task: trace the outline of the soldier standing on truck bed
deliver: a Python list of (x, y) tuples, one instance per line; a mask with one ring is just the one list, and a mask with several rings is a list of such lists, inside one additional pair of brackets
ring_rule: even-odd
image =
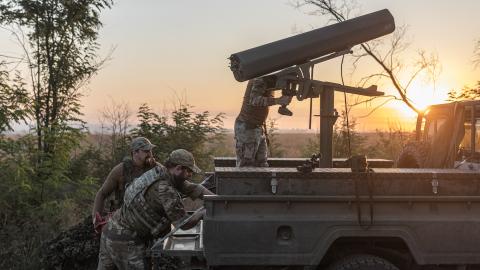
[[(183, 149), (177, 149), (170, 154), (164, 166), (158, 165), (133, 181), (125, 190), (124, 203), (113, 215), (104, 229), (101, 237), (98, 269), (145, 269), (148, 264), (146, 257), (148, 241), (165, 236), (170, 231), (172, 223), (177, 228), (187, 217), (179, 192), (193, 199), (200, 198), (213, 193), (202, 186), (188, 181), (192, 174), (200, 172), (191, 153)], [(180, 228), (188, 229), (194, 226), (204, 215), (205, 211), (200, 211)]]
[(268, 167), (267, 158), (267, 145), (265, 131), (265, 122), (267, 118), (269, 110), (269, 106), (276, 105), (288, 105), (293, 97), (287, 96), (283, 96), (275, 98), (272, 90), (267, 89), (267, 85), (274, 84), (271, 77), (254, 78), (248, 82), (242, 105), (241, 110), (235, 121), (234, 132), (235, 136), (236, 162), (237, 167), (251, 166), (258, 167)]
[(96, 233), (101, 233), (102, 228), (106, 221), (104, 210), (104, 202), (107, 198), (111, 199), (107, 203), (107, 212), (112, 212), (119, 208), (123, 202), (123, 198), (126, 185), (132, 182), (133, 179), (140, 176), (145, 172), (154, 167), (157, 163), (153, 157), (152, 150), (155, 146), (146, 138), (142, 137), (138, 137), (133, 139), (130, 146), (131, 156), (126, 158), (112, 169), (102, 186), (96, 194), (92, 214), (93, 223)]

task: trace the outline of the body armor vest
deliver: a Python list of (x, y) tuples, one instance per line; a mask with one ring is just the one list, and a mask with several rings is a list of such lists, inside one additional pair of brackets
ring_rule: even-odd
[[(252, 79), (248, 83), (245, 94), (243, 98), (243, 102), (242, 105), (241, 110), (237, 118), (237, 120), (247, 123), (249, 128), (261, 127), (267, 118), (269, 110), (269, 106), (254, 106), (250, 105), (250, 97), (253, 84)], [(271, 91), (267, 91), (264, 95), (266, 97), (273, 97), (273, 93)]]
[(162, 208), (161, 210), (154, 206), (149, 204), (145, 199), (145, 194), (153, 184), (159, 181), (169, 181), (165, 167), (157, 166), (146, 172), (126, 188), (124, 198), (124, 205), (122, 208), (122, 215), (128, 223), (128, 227), (134, 228), (138, 232), (140, 236), (147, 236), (151, 235), (154, 237), (162, 236), (160, 234), (170, 228), (170, 222)]
[(127, 185), (131, 183), (135, 177), (134, 176), (134, 167), (133, 160), (129, 157), (125, 157), (122, 161), (122, 174), (123, 182), (119, 183), (118, 187), (114, 191), (113, 195), (114, 196), (110, 195), (110, 199), (108, 199), (107, 211), (113, 212), (121, 207), (123, 202), (124, 193)]

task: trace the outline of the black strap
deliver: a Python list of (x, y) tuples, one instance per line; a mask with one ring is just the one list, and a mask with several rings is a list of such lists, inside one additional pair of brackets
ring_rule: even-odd
[(268, 156), (271, 156), (272, 152), (271, 154), (270, 142), (267, 129), (266, 121), (264, 121), (263, 124), (263, 129), (266, 141), (267, 146)]
[[(373, 225), (374, 221), (374, 201), (373, 196), (374, 188), (373, 183), (374, 173), (373, 169), (367, 169), (366, 173), (355, 173), (353, 176), (354, 182), (355, 194), (357, 213), (357, 220), (361, 228), (367, 230)], [(366, 178), (367, 184), (367, 188), (369, 197), (369, 201), (370, 223), (368, 224), (363, 224), (362, 215), (359, 186), (359, 182), (362, 178)]]

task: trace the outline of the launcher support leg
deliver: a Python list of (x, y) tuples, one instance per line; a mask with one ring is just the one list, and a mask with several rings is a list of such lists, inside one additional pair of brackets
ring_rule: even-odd
[(321, 92), (320, 97), (320, 151), (322, 155), (320, 159), (320, 167), (325, 168), (332, 168), (332, 146), (333, 130), (333, 126), (336, 120), (336, 116), (334, 106), (334, 89), (325, 87)]

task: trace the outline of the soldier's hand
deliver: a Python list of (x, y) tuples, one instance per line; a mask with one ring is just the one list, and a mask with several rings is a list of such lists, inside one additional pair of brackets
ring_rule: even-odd
[(279, 97), (276, 101), (277, 101), (276, 104), (279, 105), (287, 105), (291, 102), (292, 98), (292, 96), (283, 96)]
[(102, 217), (100, 214), (100, 213), (97, 212), (93, 220), (93, 224), (95, 232), (95, 233), (100, 234), (101, 234), (103, 227), (107, 222), (107, 218)]

